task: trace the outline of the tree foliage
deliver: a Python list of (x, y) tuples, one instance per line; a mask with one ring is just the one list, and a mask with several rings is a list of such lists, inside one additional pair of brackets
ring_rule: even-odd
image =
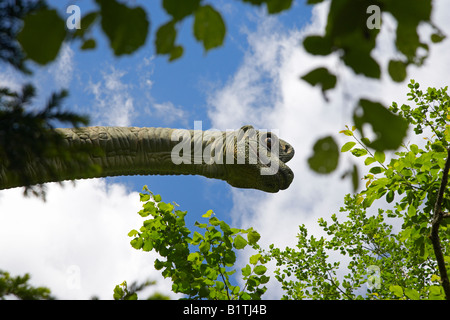
[(49, 288), (44, 287), (35, 287), (31, 286), (28, 282), (30, 279), (30, 275), (26, 274), (23, 276), (10, 277), (12, 276), (7, 272), (0, 270), (0, 299), (4, 299), (13, 296), (18, 299), (25, 300), (51, 300), (55, 298), (51, 296)]
[(183, 293), (188, 299), (237, 300), (259, 299), (266, 289), (263, 285), (270, 279), (265, 275), (267, 269), (264, 265), (265, 261), (260, 253), (252, 255), (245, 267), (240, 270), (244, 284), (242, 288), (238, 285), (232, 283), (230, 276), (236, 273), (237, 269), (232, 269), (236, 261), (236, 255), (235, 250), (242, 250), (248, 246), (254, 249), (259, 249), (257, 242), (261, 236), (251, 228), (247, 230), (232, 228), (225, 222), (218, 219), (211, 209), (201, 217), (208, 220), (204, 222), (196, 222), (195, 226), (199, 231), (192, 232), (186, 225), (184, 218), (188, 212), (179, 210), (175, 210), (176, 204), (161, 202), (161, 195), (154, 195), (144, 186), (145, 193), (140, 194), (141, 201), (144, 202), (143, 209), (138, 212), (142, 217), (147, 218), (139, 230), (132, 229), (128, 235), (133, 238), (130, 243), (132, 247), (138, 250), (157, 252), (163, 259), (155, 259), (154, 268), (160, 270), (164, 278), (170, 278), (173, 282), (172, 291), (176, 293)]
[[(150, 286), (157, 283), (154, 281), (146, 281), (142, 283), (134, 282), (129, 286), (125, 280), (120, 284), (115, 286), (113, 293), (114, 300), (137, 300), (138, 296), (137, 293)], [(156, 292), (148, 297), (147, 300), (167, 300), (170, 298), (163, 294)]]
[[(327, 56), (333, 54), (337, 54), (344, 65), (357, 74), (374, 79), (381, 79), (383, 72), (387, 72), (393, 81), (402, 83), (407, 77), (407, 69), (409, 65), (420, 66), (426, 61), (431, 44), (441, 41), (446, 37), (431, 19), (433, 5), (432, 1), (384, 0), (373, 1), (369, 3), (363, 0), (331, 0), (330, 7), (324, 34), (307, 36), (303, 42), (303, 46), (307, 52), (317, 56)], [(391, 112), (380, 102), (360, 98), (355, 108), (354, 122), (358, 130), (363, 136), (362, 127), (369, 124), (379, 137), (372, 143), (371, 147), (379, 151), (390, 150), (396, 150), (401, 144), (407, 133), (406, 122)], [(388, 12), (397, 22), (395, 44), (397, 52), (389, 61), (387, 70), (382, 70), (380, 64), (372, 54), (381, 29), (384, 28), (381, 16), (370, 16)], [(335, 75), (325, 67), (319, 66), (301, 78), (313, 85), (320, 85), (325, 97), (325, 91), (334, 88), (340, 75)], [(419, 37), (418, 32), (419, 25), (429, 25), (433, 31), (429, 43), (422, 42)], [(310, 164), (311, 169), (320, 173), (324, 172), (316, 169), (323, 167), (322, 163), (317, 161)], [(369, 22), (372, 18), (380, 19), (380, 27), (372, 27)], [(356, 172), (354, 167), (351, 177), (354, 185)], [(312, 6), (323, 1), (308, 1)], [(374, 13), (370, 10), (369, 6), (380, 11)], [(336, 150), (335, 157), (339, 159), (339, 154)]]
[[(425, 135), (425, 145), (421, 148), (416, 144), (406, 144), (389, 161), (383, 152), (371, 148), (372, 142), (366, 137), (357, 137), (356, 127), (348, 127), (340, 133), (354, 139), (341, 146), (341, 152), (347, 152), (359, 159), (363, 159), (368, 172), (364, 175), (365, 189), (358, 193), (346, 195), (339, 213), (331, 215), (331, 221), (320, 218), (317, 223), (327, 236), (309, 235), (306, 227), (300, 224), (297, 247), (278, 248), (273, 243), (267, 250), (257, 245), (260, 235), (251, 228), (246, 230), (232, 228), (217, 218), (211, 210), (204, 215), (208, 222), (195, 224), (203, 233), (188, 229), (184, 220), (186, 212), (175, 210), (173, 205), (162, 202), (160, 196), (149, 192), (140, 194), (143, 208), (139, 213), (142, 217), (150, 217), (139, 230), (133, 230), (128, 234), (133, 238), (130, 243), (135, 249), (158, 252), (165, 260), (155, 260), (155, 268), (161, 271), (163, 276), (173, 280), (172, 290), (192, 299), (260, 299), (266, 288), (260, 286), (269, 282), (265, 264), (269, 261), (276, 262), (275, 277), (284, 291), (283, 299), (365, 299), (370, 300), (393, 299), (450, 299), (450, 290), (447, 271), (450, 265), (450, 190), (446, 177), (450, 168), (449, 152), (450, 132), (450, 98), (447, 93), (447, 87), (439, 89), (429, 88), (424, 92), (419, 89), (419, 84), (411, 80), (409, 98), (416, 106), (392, 104), (389, 110), (413, 126), (418, 137)], [(240, 271), (244, 285), (242, 289), (231, 283), (230, 276), (235, 273), (236, 252), (249, 245), (257, 251)]]
[(68, 148), (63, 138), (52, 130), (56, 124), (68, 124), (72, 126), (86, 125), (88, 121), (87, 117), (83, 117), (69, 111), (62, 110), (61, 103), (68, 93), (64, 90), (52, 95), (44, 109), (36, 111), (28, 111), (27, 108), (36, 94), (33, 85), (25, 85), (20, 92), (15, 92), (5, 88), (0, 88), (0, 170), (5, 173), (4, 177), (10, 181), (25, 186), (25, 193), (31, 192), (45, 198), (45, 189), (43, 185), (30, 185), (30, 177), (35, 174), (30, 164), (35, 163), (39, 164), (40, 172), (44, 175), (58, 176), (52, 164), (51, 159), (58, 159), (65, 162), (69, 169), (74, 172), (81, 170), (99, 170), (89, 163), (87, 155), (94, 151), (94, 147), (86, 145)]
[[(439, 89), (429, 88), (424, 92), (419, 89), (420, 85), (411, 79), (409, 99), (415, 102), (416, 108), (405, 104), (400, 107), (394, 102), (389, 110), (414, 126), (414, 131), (419, 137), (425, 135), (425, 144), (422, 148), (415, 144), (402, 145), (403, 150), (395, 153), (396, 157), (388, 162), (384, 153), (370, 150), (371, 142), (367, 137), (358, 138), (355, 127), (345, 129), (340, 132), (354, 139), (342, 145), (341, 152), (349, 152), (357, 158), (365, 158), (364, 163), (368, 168), (368, 173), (363, 178), (366, 182), (364, 190), (353, 195), (348, 194), (339, 214), (332, 215), (330, 222), (319, 218), (319, 226), (326, 232), (328, 237), (309, 236), (305, 225), (300, 226), (297, 248), (288, 248), (281, 250), (272, 245), (266, 258), (274, 258), (279, 266), (275, 276), (285, 290), (284, 299), (450, 299), (450, 289), (447, 271), (450, 265), (450, 243), (449, 228), (450, 190), (448, 185), (450, 128), (449, 123), (450, 99), (447, 93), (447, 87)], [(346, 262), (348, 272), (339, 280), (337, 276), (342, 270), (342, 262)], [(374, 203), (379, 203), (381, 208), (373, 210)]]

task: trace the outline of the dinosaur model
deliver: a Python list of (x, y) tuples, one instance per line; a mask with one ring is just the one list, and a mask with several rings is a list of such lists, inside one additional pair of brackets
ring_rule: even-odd
[[(293, 171), (285, 164), (294, 156), (294, 149), (290, 144), (278, 138), (274, 133), (256, 130), (251, 126), (245, 126), (235, 131), (189, 130), (165, 128), (113, 127), (100, 127), (54, 129), (63, 136), (68, 147), (85, 144), (94, 146), (98, 151), (89, 155), (88, 161), (100, 170), (74, 170), (58, 157), (46, 160), (45, 167), (52, 166), (53, 174), (48, 176), (45, 172), (42, 161), (30, 161), (25, 170), (29, 170), (30, 185), (58, 181), (115, 176), (138, 175), (201, 175), (205, 177), (224, 180), (232, 186), (240, 188), (252, 188), (267, 192), (276, 192), (288, 188), (293, 179)], [(0, 190), (22, 186), (17, 180), (8, 176), (7, 171), (0, 165)]]

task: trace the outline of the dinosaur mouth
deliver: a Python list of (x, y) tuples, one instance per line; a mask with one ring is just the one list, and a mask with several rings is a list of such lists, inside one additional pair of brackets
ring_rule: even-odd
[(280, 179), (279, 188), (280, 190), (284, 190), (288, 188), (292, 182), (294, 177), (294, 173), (293, 172), (289, 167), (285, 165), (285, 166), (281, 171), (280, 169), (279, 181)]

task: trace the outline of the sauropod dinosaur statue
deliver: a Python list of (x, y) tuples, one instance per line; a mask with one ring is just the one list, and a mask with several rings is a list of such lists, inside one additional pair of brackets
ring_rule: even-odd
[[(56, 174), (51, 176), (45, 173), (41, 163), (31, 161), (27, 167), (31, 185), (49, 182), (114, 176), (137, 175), (201, 175), (205, 177), (224, 180), (234, 187), (258, 189), (267, 192), (276, 192), (288, 188), (294, 177), (293, 171), (285, 164), (294, 156), (294, 148), (288, 143), (278, 138), (274, 133), (256, 130), (251, 126), (245, 126), (235, 131), (193, 130), (141, 127), (98, 127), (91, 127), (54, 129), (64, 137), (68, 147), (83, 144), (91, 144), (100, 151), (89, 155), (88, 161), (97, 166), (100, 170), (96, 171), (71, 171), (63, 160), (56, 158), (47, 160)], [(0, 162), (0, 190), (23, 186), (14, 178), (9, 176)]]

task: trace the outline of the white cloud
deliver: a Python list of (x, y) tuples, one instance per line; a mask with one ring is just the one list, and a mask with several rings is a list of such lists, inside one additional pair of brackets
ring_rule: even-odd
[[(260, 128), (279, 129), (280, 137), (294, 145), (296, 154), (289, 164), (295, 175), (294, 181), (288, 189), (273, 195), (255, 191), (232, 189), (234, 207), (231, 212), (235, 222), (246, 228), (252, 226), (262, 234), (261, 242), (265, 245), (273, 243), (278, 247), (295, 246), (298, 225), (305, 224), (310, 232), (316, 236), (322, 235), (316, 222), (319, 217), (326, 218), (340, 209), (345, 194), (351, 192), (349, 180), (342, 181), (339, 173), (321, 177), (311, 172), (307, 165), (307, 158), (311, 155), (313, 143), (320, 137), (330, 134), (336, 137), (338, 131), (351, 124), (351, 115), (357, 99), (362, 96), (389, 104), (393, 101), (406, 104), (407, 81), (397, 85), (384, 76), (381, 81), (369, 80), (355, 75), (340, 63), (336, 57), (313, 57), (306, 53), (298, 42), (307, 33), (317, 34), (325, 26), (328, 2), (314, 7), (312, 24), (301, 30), (284, 30), (273, 17), (262, 18), (256, 31), (248, 33), (249, 48), (240, 67), (226, 85), (211, 92), (209, 99), (209, 114), (213, 127), (222, 129), (239, 127), (243, 124), (252, 124)], [(410, 67), (408, 76), (417, 80), (423, 87), (448, 85), (450, 40), (433, 46), (426, 65), (421, 68)], [(339, 76), (338, 86), (329, 95), (330, 103), (326, 104), (318, 90), (298, 78), (319, 65), (327, 67)], [(387, 16), (382, 20), (391, 27), (382, 30), (374, 55), (386, 69), (388, 58), (396, 57), (392, 45), (394, 20)], [(443, 8), (446, 4), (442, 1), (435, 3), (433, 20), (450, 36), (448, 11)], [(272, 277), (271, 287), (265, 298), (276, 298), (281, 297), (281, 290)], [(345, 157), (341, 157), (340, 169), (347, 169), (350, 165)], [(342, 138), (338, 143), (343, 144)]]
[(56, 84), (61, 88), (67, 89), (72, 79), (74, 70), (74, 61), (73, 63), (74, 52), (71, 48), (69, 44), (63, 43), (56, 61), (51, 64), (49, 68), (49, 72), (53, 77)]
[(142, 99), (141, 99), (146, 115), (156, 123), (161, 123), (168, 126), (172, 125), (177, 122), (181, 122), (182, 125), (187, 125), (187, 121), (188, 117), (187, 112), (182, 106), (176, 106), (170, 101), (160, 102), (155, 99), (151, 91), (155, 81), (151, 80), (154, 76), (155, 61), (154, 63), (155, 56), (144, 57), (141, 63), (137, 66), (140, 88), (142, 91)]
[(125, 71), (118, 70), (110, 66), (110, 70), (102, 72), (102, 80), (95, 83), (90, 82), (86, 89), (90, 93), (94, 94), (95, 98), (96, 104), (92, 106), (92, 111), (93, 117), (91, 124), (96, 125), (125, 126), (129, 126), (131, 123), (133, 118), (133, 114), (135, 110), (134, 105), (134, 100), (130, 91), (130, 85), (125, 83), (121, 78), (126, 75)]
[(149, 114), (155, 117), (161, 119), (162, 123), (169, 124), (174, 123), (181, 120), (186, 126), (187, 122), (186, 111), (181, 107), (177, 107), (171, 102), (166, 102), (164, 103), (153, 103), (151, 108)]
[(37, 286), (47, 286), (58, 299), (88, 299), (95, 295), (103, 299), (111, 299), (114, 286), (126, 280), (130, 285), (132, 281), (157, 280), (156, 286), (152, 286), (147, 294), (155, 291), (170, 294), (171, 283), (163, 279), (160, 273), (152, 268), (156, 254), (139, 252), (131, 247), (127, 234), (130, 230), (139, 228), (142, 224), (142, 219), (137, 213), (141, 207), (138, 193), (126, 190), (122, 185), (116, 184), (107, 185), (103, 179), (80, 180), (75, 185), (68, 183), (62, 188), (56, 184), (48, 184), (47, 202), (34, 198), (23, 198), (21, 188), (1, 191), (0, 196), (0, 235), (1, 269), (11, 272), (13, 276), (28, 273), (32, 275), (31, 282)]

